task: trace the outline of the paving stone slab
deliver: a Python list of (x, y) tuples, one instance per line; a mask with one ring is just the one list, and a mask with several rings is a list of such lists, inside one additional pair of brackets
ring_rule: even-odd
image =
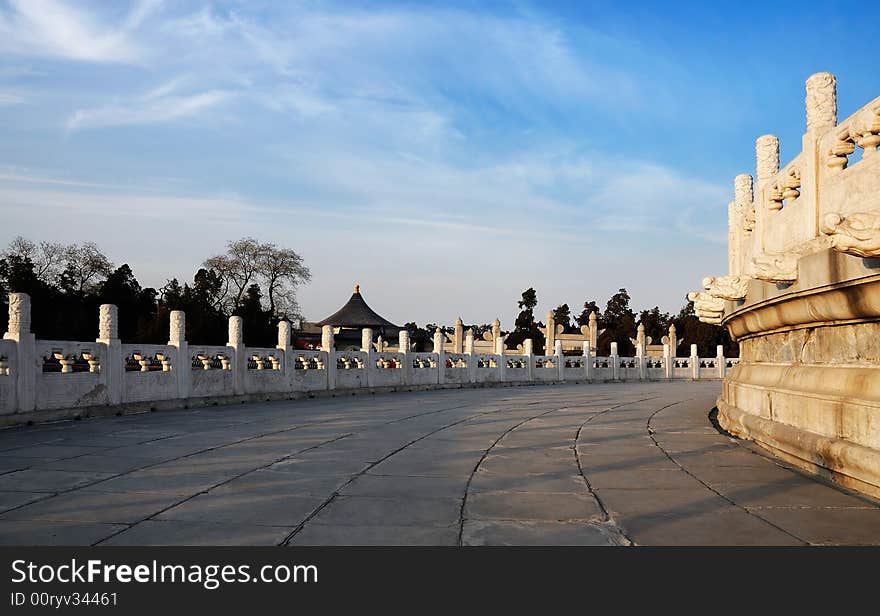
[(422, 498), (426, 497), (461, 498), (465, 491), (466, 479), (462, 477), (405, 477), (364, 474), (340, 489), (341, 494), (352, 496), (369, 496)]
[(89, 471), (72, 471), (32, 469), (16, 471), (0, 475), (0, 491), (49, 492), (56, 492), (65, 491), (99, 481), (113, 476), (115, 474)]
[(19, 507), (28, 503), (47, 498), (51, 495), (43, 492), (0, 492), (0, 513), (5, 512), (11, 509)]
[(228, 524), (197, 522), (147, 520), (131, 527), (101, 543), (101, 545), (132, 546), (266, 546), (279, 545), (294, 528), (268, 526), (249, 524)]
[(430, 525), (435, 526), (454, 525), (458, 523), (461, 505), (461, 498), (383, 498), (367, 496), (339, 496), (313, 518), (314, 523), (356, 526), (376, 525), (381, 526), (415, 526)]
[(596, 500), (584, 488), (580, 494), (570, 493), (530, 493), (503, 491), (476, 492), (468, 495), (465, 505), (465, 519), (572, 521), (603, 521), (604, 515)]
[(620, 545), (626, 543), (624, 538), (602, 525), (578, 522), (498, 521), (474, 520), (465, 522), (462, 537), (462, 544), (472, 546), (498, 545), (541, 546), (601, 546)]
[(794, 545), (803, 545), (804, 542), (760, 519), (741, 510), (731, 510), (696, 513), (688, 512), (670, 515), (638, 515), (622, 514), (613, 519), (636, 545), (680, 546), (742, 546), (765, 545), (777, 546)]
[(109, 493), (85, 492), (78, 490), (36, 502), (3, 514), (0, 518), (5, 525), (5, 520), (39, 520), (57, 522), (92, 522), (130, 524), (140, 521), (178, 502), (179, 497), (163, 495), (130, 493), (122, 495)]
[(127, 527), (123, 525), (88, 523), (29, 521), (8, 520), (0, 523), (0, 545), (59, 546), (89, 546)]
[(181, 521), (253, 524), (294, 527), (303, 521), (324, 502), (325, 496), (315, 496), (293, 495), (281, 492), (270, 493), (262, 490), (235, 489), (217, 493), (211, 492), (198, 495), (159, 514), (155, 519)]
[(489, 472), (481, 468), (474, 474), (469, 487), (469, 492), (500, 491), (542, 493), (549, 492), (558, 493), (563, 492), (580, 494), (587, 488), (584, 479), (574, 468), (563, 472), (539, 474), (501, 474)]
[(742, 507), (815, 507), (836, 508), (840, 507), (861, 508), (877, 508), (876, 504), (867, 498), (849, 494), (792, 472), (789, 478), (783, 480), (728, 483), (715, 483), (709, 484), (716, 490)]
[(296, 546), (453, 546), (458, 544), (459, 529), (454, 526), (378, 526), (374, 525), (360, 526), (345, 526), (310, 523), (294, 537), (290, 544)]
[(770, 522), (785, 529), (803, 540), (816, 545), (880, 545), (880, 508), (865, 509), (857, 508), (851, 509), (845, 508), (829, 510), (825, 508), (790, 508), (781, 507), (753, 509), (753, 513)]

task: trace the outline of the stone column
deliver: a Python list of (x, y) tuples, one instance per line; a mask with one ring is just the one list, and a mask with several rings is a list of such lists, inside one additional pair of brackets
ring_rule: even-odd
[[(98, 358), (100, 365), (101, 380), (106, 388), (108, 404), (113, 405), (120, 404), (123, 400), (124, 376), (124, 360), (121, 347), (121, 342), (118, 336), (118, 307), (111, 304), (102, 304), (99, 308), (99, 332), (96, 342), (102, 347)], [(176, 366), (179, 360), (175, 359), (172, 366)]]
[(585, 377), (587, 381), (592, 381), (592, 358), (590, 346), (590, 341), (588, 340), (583, 342), (582, 353), (583, 358), (584, 356), (585, 372)]
[(639, 323), (637, 330), (635, 350), (636, 359), (638, 364), (639, 374), (639, 379), (644, 381), (647, 377), (646, 368), (646, 351), (647, 341), (645, 333), (645, 329), (643, 323)]
[(459, 354), (463, 352), (464, 334), (463, 322), (460, 316), (456, 319), (454, 328), (453, 351)]
[(806, 110), (806, 131), (802, 139), (802, 147), (804, 154), (802, 158), (800, 196), (798, 200), (799, 208), (808, 209), (813, 220), (809, 221), (813, 237), (819, 237), (821, 213), (818, 196), (820, 192), (821, 171), (826, 163), (828, 152), (820, 151), (820, 138), (837, 125), (837, 107), (836, 78), (832, 73), (820, 72), (809, 77), (806, 82), (805, 106)]
[(674, 355), (671, 354), (670, 344), (664, 342), (663, 347), (663, 355), (664, 371), (666, 380), (672, 379), (673, 375), (673, 361)]
[(678, 344), (677, 335), (676, 329), (674, 324), (670, 324), (668, 331), (668, 343), (670, 348), (671, 356), (676, 358), (677, 354), (677, 348)]
[(373, 386), (373, 372), (376, 367), (375, 365), (374, 350), (372, 342), (373, 336), (373, 330), (370, 328), (363, 328), (362, 330), (361, 351), (365, 352), (367, 355), (365, 362), (365, 368), (366, 382), (369, 388)]
[(523, 341), (523, 356), (526, 362), (527, 368), (527, 380), (532, 381), (534, 377), (534, 352), (533, 341), (530, 337)]
[(767, 224), (767, 218), (771, 212), (768, 205), (770, 185), (769, 180), (779, 171), (779, 141), (777, 136), (768, 134), (760, 137), (756, 140), (756, 169), (757, 179), (755, 212), (756, 216), (755, 229), (758, 239), (759, 250), (764, 250), (765, 228)]
[(29, 412), (35, 410), (35, 397), (36, 375), (42, 368), (36, 354), (35, 336), (31, 331), (31, 300), (29, 295), (24, 293), (9, 293), (8, 328), (4, 335), (4, 340), (11, 340), (16, 342), (16, 356), (10, 372), (10, 378), (14, 380), (14, 392), (11, 406), (13, 411), (22, 412)]
[(589, 320), (588, 324), (590, 341), (591, 353), (595, 355), (597, 352), (598, 324), (597, 316), (595, 311), (592, 311), (589, 316)]
[(234, 358), (232, 362), (233, 380), (233, 393), (237, 395), (245, 394), (245, 382), (248, 366), (244, 343), (243, 342), (243, 318), (239, 316), (231, 316), (228, 321), (228, 337), (227, 346)]
[(362, 332), (361, 351), (367, 352), (371, 352), (373, 349), (372, 342), (373, 334), (373, 330), (370, 328), (363, 328)]
[(444, 348), (444, 344), (445, 336), (442, 331), (438, 328), (433, 335), (434, 352), (437, 356), (437, 368), (438, 372), (437, 377), (437, 384), (443, 384), (447, 381), (445, 379), (446, 363), (446, 354)]
[(690, 344), (690, 359), (692, 370), (692, 377), (694, 380), (698, 380), (700, 375), (699, 357), (698, 355), (697, 344)]
[(734, 200), (729, 209), (729, 238), (728, 242), (729, 274), (736, 276), (745, 274), (750, 256), (746, 254), (745, 238), (753, 234), (755, 226), (754, 210), (753, 177), (748, 174), (738, 174), (734, 180)]
[[(494, 344), (494, 353), (497, 357), (498, 369), (498, 377), (500, 382), (504, 382), (506, 374), (505, 343), (506, 336), (502, 336), (500, 333), (500, 322), (496, 318), (496, 323), (498, 323), (498, 334), (493, 338)], [(493, 332), (495, 329), (493, 326)]]
[(558, 375), (558, 380), (565, 381), (564, 353), (563, 355), (562, 340), (556, 340), (554, 344), (554, 351), (555, 359), (557, 367)]
[(291, 323), (285, 319), (278, 322), (278, 342), (276, 348), (282, 351), (283, 356), (281, 364), (285, 375), (291, 374), (294, 369), (292, 362), (291, 332), (292, 328)]
[(184, 399), (189, 398), (191, 394), (191, 384), (192, 370), (191, 359), (186, 338), (186, 319), (184, 311), (176, 310), (169, 313), (169, 337), (168, 346), (174, 349), (174, 356), (171, 367), (171, 371), (177, 383), (178, 397)]
[(402, 368), (404, 379), (403, 378), (404, 384), (410, 384), (412, 380), (412, 363), (408, 357), (410, 346), (409, 332), (406, 329), (399, 331), (398, 351), (401, 355)]
[(472, 331), (469, 329), (465, 337), (464, 348), (464, 354), (468, 355), (467, 362), (469, 382), (473, 383), (476, 379), (476, 367), (477, 359), (474, 346), (474, 336)]
[(549, 355), (554, 352), (555, 348), (556, 334), (556, 327), (554, 315), (552, 310), (547, 312), (546, 320), (545, 339), (545, 355)]
[(615, 381), (619, 380), (620, 368), (619, 363), (618, 346), (618, 342), (610, 342), (610, 361), (613, 368), (613, 380)]
[(716, 365), (718, 369), (718, 376), (723, 379), (725, 375), (726, 359), (724, 353), (724, 349), (723, 345), (717, 345), (716, 350)]
[(807, 132), (820, 135), (837, 126), (837, 106), (836, 77), (830, 72), (820, 72), (810, 76), (806, 82), (806, 100), (805, 98)]
[(322, 330), (321, 349), (326, 355), (327, 385), (328, 389), (332, 390), (336, 388), (336, 361), (334, 341), (333, 325), (323, 325)]

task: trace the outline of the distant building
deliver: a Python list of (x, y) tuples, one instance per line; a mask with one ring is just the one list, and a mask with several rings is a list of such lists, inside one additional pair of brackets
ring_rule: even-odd
[(380, 335), (386, 341), (396, 342), (398, 334), (403, 328), (394, 324), (377, 313), (367, 304), (361, 295), (359, 285), (355, 284), (353, 293), (347, 303), (331, 315), (317, 322), (303, 323), (302, 334), (301, 338), (316, 346), (320, 345), (320, 336), (321, 328), (325, 325), (333, 326), (335, 337), (335, 345), (337, 349), (343, 350), (355, 348), (360, 348), (362, 339), (362, 329), (367, 328), (373, 329), (373, 341)]

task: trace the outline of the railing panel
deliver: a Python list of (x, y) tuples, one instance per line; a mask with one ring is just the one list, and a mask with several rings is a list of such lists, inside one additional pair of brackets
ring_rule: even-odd
[(235, 359), (233, 350), (224, 346), (201, 346), (190, 346), (190, 363), (191, 393), (192, 397), (206, 397), (229, 396), (234, 394), (234, 376), (232, 370)]
[(35, 356), (39, 367), (35, 382), (36, 389), (35, 396), (36, 408), (44, 410), (102, 405), (109, 403), (108, 393), (101, 372), (101, 352), (103, 347), (97, 343), (65, 341), (51, 341), (37, 340)]
[(501, 367), (500, 363), (501, 359), (500, 355), (488, 354), (480, 354), (475, 356), (475, 360), (476, 366), (474, 370), (474, 379), (476, 383), (495, 382), (500, 382)]
[(406, 355), (398, 352), (385, 352), (375, 353), (373, 365), (370, 366), (373, 376), (371, 380), (374, 386), (380, 387), (385, 386), (400, 386), (405, 384), (405, 368)]
[[(409, 383), (417, 385), (425, 385), (438, 383), (440, 367), (438, 364), (438, 354), (432, 353), (410, 353), (406, 355), (406, 364), (409, 371)], [(447, 358), (445, 363), (448, 367), (453, 364), (452, 360)]]
[(121, 402), (142, 402), (172, 399), (178, 397), (178, 391), (176, 370), (190, 370), (190, 362), (188, 358), (182, 362), (177, 360), (177, 349), (166, 345), (122, 344), (122, 351), (124, 376), (121, 397)]
[(17, 352), (15, 342), (7, 340), (0, 339), (0, 414), (11, 413), (15, 411), (15, 385), (18, 374), (17, 357)]
[(592, 379), (596, 381), (609, 381), (614, 379), (614, 367), (611, 358), (606, 356), (595, 356), (591, 358), (593, 363), (591, 373)]
[(293, 374), (294, 389), (298, 391), (307, 391), (324, 390), (328, 388), (327, 352), (321, 351), (296, 350), (292, 354)]

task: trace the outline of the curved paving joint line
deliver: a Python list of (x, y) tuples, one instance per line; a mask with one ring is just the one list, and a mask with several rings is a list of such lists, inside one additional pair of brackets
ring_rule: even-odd
[[(770, 525), (801, 543), (806, 544), (807, 542), (800, 537), (775, 524), (771, 521), (734, 501), (721, 492), (715, 489), (692, 472), (660, 444), (655, 437), (655, 432), (651, 425), (652, 420), (661, 412), (682, 402), (675, 402), (659, 409), (650, 415), (646, 424), (646, 429), (650, 437), (653, 442), (667, 458), (675, 464), (684, 472), (702, 485), (708, 490), (726, 501), (732, 506), (741, 510), (747, 514), (755, 517)], [(759, 456), (756, 452), (743, 448), (744, 451), (748, 451), (752, 455)]]

